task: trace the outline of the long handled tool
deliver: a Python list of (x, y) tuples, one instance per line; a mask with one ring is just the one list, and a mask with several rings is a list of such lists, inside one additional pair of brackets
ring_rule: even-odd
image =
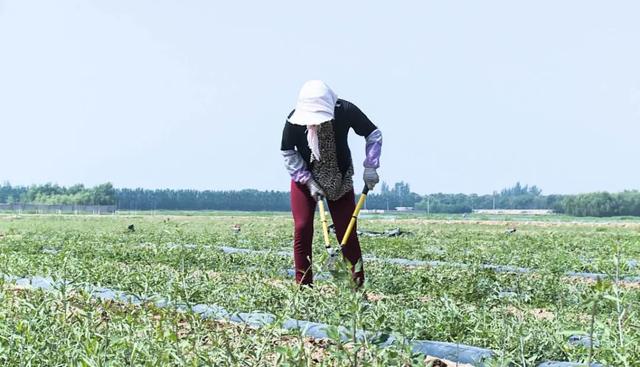
[(335, 269), (335, 265), (338, 259), (338, 255), (342, 253), (342, 247), (346, 245), (349, 238), (355, 227), (357, 219), (361, 209), (363, 206), (369, 191), (368, 187), (365, 185), (362, 191), (362, 193), (356, 205), (348, 226), (340, 243), (340, 248), (332, 248), (329, 237), (327, 219), (323, 201), (319, 201), (319, 207), (323, 230), (324, 242), (329, 255), (326, 265), (330, 270)]

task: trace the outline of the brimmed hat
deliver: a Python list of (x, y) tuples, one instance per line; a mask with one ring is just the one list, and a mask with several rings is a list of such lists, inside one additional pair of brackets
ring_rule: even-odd
[(337, 99), (337, 95), (332, 91), (330, 87), (320, 80), (310, 80), (303, 85), (299, 93), (297, 102), (294, 113), (288, 120), (290, 123), (298, 125), (318, 125), (334, 118), (334, 110)]

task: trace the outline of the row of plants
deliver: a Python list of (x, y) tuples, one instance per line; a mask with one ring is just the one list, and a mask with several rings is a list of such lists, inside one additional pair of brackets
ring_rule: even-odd
[[(107, 286), (139, 294), (161, 294), (184, 302), (217, 304), (231, 310), (246, 311), (261, 310), (270, 312), (282, 318), (297, 318), (337, 325), (348, 324), (357, 318), (357, 327), (368, 330), (393, 330), (412, 338), (451, 341), (491, 348), (498, 352), (502, 360), (524, 365), (547, 359), (584, 360), (592, 357), (601, 360), (621, 360), (619, 356), (639, 356), (632, 343), (638, 341), (637, 325), (633, 324), (633, 306), (638, 304), (638, 292), (609, 283), (592, 284), (568, 281), (561, 273), (549, 268), (536, 275), (497, 274), (474, 267), (466, 269), (446, 268), (428, 268), (412, 269), (386, 264), (366, 263), (368, 274), (367, 294), (354, 294), (346, 285), (336, 281), (320, 281), (315, 289), (302, 293), (282, 272), (291, 266), (290, 260), (279, 256), (226, 255), (211, 248), (169, 247), (171, 243), (210, 243), (212, 239), (250, 246), (282, 248), (283, 238), (274, 231), (289, 225), (286, 218), (252, 219), (250, 224), (242, 222), (243, 218), (225, 218), (214, 223), (197, 218), (175, 220), (140, 218), (135, 232), (122, 230), (121, 221), (112, 219), (88, 220), (46, 219), (33, 226), (22, 220), (1, 222), (0, 263), (7, 274), (47, 275), (72, 281), (77, 284), (88, 283)], [(572, 347), (568, 340), (569, 334), (592, 334), (598, 339), (599, 348)], [(377, 240), (400, 253), (409, 240), (367, 239), (363, 246), (370, 246)], [(230, 233), (228, 224), (239, 221), (244, 224), (240, 233)], [(473, 237), (478, 229), (470, 226), (469, 233), (458, 227), (459, 236)], [(621, 250), (613, 252), (612, 262), (620, 264)], [(614, 271), (621, 273), (621, 266), (614, 267)]]
[[(360, 221), (360, 229), (380, 232), (398, 227), (409, 234), (398, 237), (360, 237), (366, 255), (388, 258), (402, 258), (476, 264), (506, 265), (555, 271), (610, 273), (614, 267), (614, 247), (621, 253), (621, 273), (626, 276), (640, 276), (640, 227), (570, 226), (511, 225), (505, 226), (474, 224), (428, 224), (415, 219), (383, 220), (368, 219)], [(45, 221), (27, 216), (6, 223), (5, 235), (20, 244), (20, 235), (35, 239), (47, 232), (43, 242), (55, 242), (59, 236), (64, 241), (125, 244), (155, 243), (160, 244), (172, 243), (183, 244), (224, 245), (254, 249), (291, 250), (292, 232), (292, 222), (289, 216), (236, 216), (228, 215), (212, 217), (154, 217), (150, 216), (93, 218), (53, 217)], [(319, 223), (316, 227), (316, 241), (321, 240)], [(130, 223), (134, 225), (136, 231), (125, 230)], [(322, 245), (317, 245), (317, 250), (322, 252)], [(19, 236), (11, 231), (20, 231)]]

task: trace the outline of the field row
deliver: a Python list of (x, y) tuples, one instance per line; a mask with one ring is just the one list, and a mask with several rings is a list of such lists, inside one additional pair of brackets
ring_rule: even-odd
[[(620, 259), (619, 272), (626, 276), (640, 276), (640, 228), (612, 228), (608, 227), (582, 228), (567, 227), (553, 228), (531, 226), (518, 228), (515, 233), (507, 234), (504, 227), (486, 225), (455, 225), (435, 224), (423, 225), (419, 222), (409, 220), (402, 221), (367, 220), (361, 223), (361, 227), (374, 231), (383, 231), (398, 227), (410, 235), (388, 238), (362, 237), (363, 249), (367, 255), (385, 258), (400, 258), (473, 264), (491, 264), (557, 271), (604, 273), (612, 274), (616, 268), (616, 259)], [(37, 221), (29, 217), (18, 219), (5, 218), (6, 224), (0, 219), (0, 235), (4, 235), (6, 242), (22, 243), (33, 241), (55, 248), (68, 241), (90, 242), (99, 245), (105, 243), (138, 244), (143, 243), (191, 243), (201, 245), (224, 245), (274, 250), (291, 249), (291, 219), (279, 217), (207, 217), (162, 219), (152, 217), (79, 219), (63, 217), (48, 221)], [(125, 229), (132, 221), (135, 226), (135, 232), (129, 232)], [(237, 224), (242, 231), (235, 233), (232, 227)], [(315, 237), (319, 242), (321, 238), (319, 231)], [(87, 232), (84, 226), (88, 226), (93, 229)]]
[[(566, 246), (558, 245), (555, 257), (569, 257), (538, 268), (541, 272), (517, 274), (500, 273), (481, 267), (484, 262), (474, 255), (467, 258), (468, 267), (408, 267), (397, 264), (369, 261), (365, 263), (368, 278), (365, 294), (353, 293), (341, 278), (319, 281), (314, 289), (300, 290), (285, 273), (291, 266), (291, 258), (272, 253), (230, 254), (203, 245), (223, 243), (256, 249), (281, 250), (292, 240), (279, 232), (290, 224), (287, 220), (270, 218), (221, 218), (214, 219), (188, 218), (183, 221), (140, 218), (133, 231), (126, 230), (126, 222), (110, 219), (53, 219), (35, 223), (28, 218), (0, 223), (0, 262), (5, 273), (17, 275), (39, 275), (68, 280), (78, 286), (93, 284), (144, 296), (161, 294), (175, 302), (189, 304), (213, 304), (235, 311), (261, 311), (273, 314), (276, 319), (298, 319), (368, 330), (393, 331), (409, 339), (438, 340), (493, 349), (503, 365), (509, 362), (516, 366), (534, 365), (546, 360), (585, 361), (592, 353), (595, 360), (618, 366), (623, 358), (640, 359), (640, 330), (637, 324), (640, 290), (609, 281), (601, 282), (568, 279), (560, 265), (574, 263), (579, 253), (564, 253)], [(544, 236), (536, 229), (519, 229), (515, 235), (497, 234), (482, 226), (423, 228), (397, 223), (415, 233), (411, 236), (392, 238), (360, 238), (366, 253), (381, 257), (414, 257), (415, 239), (429, 231), (442, 231), (433, 235), (449, 253), (454, 251), (454, 244), (446, 245), (448, 236), (475, 242), (483, 237), (502, 238), (501, 244), (486, 250), (493, 254), (510, 243), (519, 248), (529, 243), (537, 262), (553, 255), (553, 247), (537, 246)], [(577, 242), (592, 235), (609, 242), (626, 244), (624, 250), (604, 251), (593, 242), (585, 242), (584, 248), (603, 263), (612, 255), (607, 273), (634, 274), (631, 267), (625, 268), (623, 254), (634, 253), (635, 231), (603, 232), (566, 229), (556, 236)], [(231, 223), (240, 222), (242, 230), (238, 233), (231, 232)], [(170, 245), (173, 243), (193, 243), (195, 247)], [(323, 252), (319, 252), (315, 264), (321, 264)], [(323, 266), (317, 265), (313, 272), (320, 273)]]
[[(555, 279), (524, 277), (500, 277), (490, 272), (463, 271), (445, 272), (416, 268), (408, 273), (403, 267), (371, 264), (368, 269), (372, 280), (368, 286), (371, 301), (361, 315), (362, 328), (370, 330), (399, 330), (408, 337), (459, 342), (495, 348), (503, 347), (503, 354), (515, 353), (520, 346), (504, 344), (505, 339), (517, 341), (517, 334), (546, 338), (548, 344), (534, 344), (521, 346), (538, 353), (555, 349), (557, 356), (565, 353), (563, 345), (569, 347), (567, 330), (587, 330), (590, 318), (585, 300), (592, 296), (592, 288), (584, 284), (565, 285), (556, 279), (557, 286), (566, 286), (550, 295), (549, 286)], [(177, 301), (195, 303), (219, 303), (231, 310), (264, 310), (282, 317), (293, 317), (341, 325), (350, 313), (334, 311), (346, 305), (328, 301), (323, 297), (331, 293), (339, 302), (346, 294), (330, 283), (320, 287), (318, 293), (304, 294), (295, 308), (295, 300), (301, 293), (279, 274), (289, 263), (276, 256), (230, 256), (214, 251), (168, 251), (152, 247), (142, 248), (104, 245), (100, 250), (77, 247), (73, 253), (45, 254), (38, 248), (23, 247), (21, 252), (5, 252), (2, 260), (13, 273), (50, 274), (57, 278), (74, 279), (74, 283), (90, 282), (125, 290), (137, 294), (166, 294)], [(515, 297), (508, 299), (500, 298), (495, 289), (503, 289), (507, 284), (513, 286)], [(611, 304), (607, 309), (599, 310), (598, 318), (606, 319), (616, 314)], [(567, 350), (579, 357), (581, 347)], [(521, 296), (516, 290), (526, 290), (529, 295)], [(562, 295), (573, 295), (574, 299), (561, 299)], [(406, 282), (393, 281), (404, 277)], [(386, 277), (390, 283), (379, 282)], [(428, 325), (438, 325), (437, 330)]]

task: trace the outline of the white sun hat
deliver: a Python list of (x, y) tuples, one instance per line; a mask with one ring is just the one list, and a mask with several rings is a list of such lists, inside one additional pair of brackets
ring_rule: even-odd
[(304, 84), (300, 90), (294, 113), (288, 120), (290, 123), (298, 125), (318, 125), (334, 118), (334, 110), (337, 99), (337, 95), (332, 91), (330, 87), (320, 80), (309, 80)]

